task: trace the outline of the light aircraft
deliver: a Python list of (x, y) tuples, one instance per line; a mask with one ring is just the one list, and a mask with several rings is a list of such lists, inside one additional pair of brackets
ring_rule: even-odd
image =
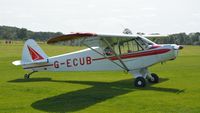
[(160, 45), (153, 42), (146, 38), (151, 37), (153, 36), (147, 36), (145, 37), (141, 35), (119, 34), (120, 35), (114, 34), (106, 34), (84, 33), (71, 33), (65, 35), (59, 36), (52, 38), (47, 41), (48, 44), (57, 44), (66, 45), (66, 43), (72, 40), (79, 40), (81, 44), (82, 44), (89, 48), (82, 50), (78, 51), (64, 54), (56, 56), (48, 57), (42, 49), (38, 46), (34, 40), (30, 39), (26, 41), (23, 49), (22, 56), (22, 60), (13, 62), (14, 65), (20, 65), (26, 70), (30, 70), (31, 72), (24, 75), (24, 78), (27, 79), (29, 78), (31, 74), (41, 71), (125, 71), (131, 74), (135, 77), (134, 85), (137, 87), (144, 87), (146, 84), (146, 80), (152, 83), (158, 83), (159, 79), (158, 75), (149, 71), (147, 68), (155, 64), (160, 63), (171, 60), (174, 60), (177, 56), (179, 50), (183, 48), (182, 46), (174, 44), (164, 44)]

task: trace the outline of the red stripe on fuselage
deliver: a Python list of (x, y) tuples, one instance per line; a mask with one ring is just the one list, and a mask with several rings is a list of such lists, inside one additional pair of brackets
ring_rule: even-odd
[[(160, 50), (156, 50), (141, 52), (129, 54), (125, 54), (120, 56), (121, 59), (126, 59), (140, 57), (149, 56), (153, 55), (162, 54), (167, 52), (171, 50), (169, 49), (158, 49)], [(111, 56), (113, 57), (107, 57), (109, 58), (108, 59), (113, 60), (117, 60), (119, 59), (115, 56)], [(97, 59), (93, 59), (93, 61), (107, 59), (108, 58), (98, 58)]]

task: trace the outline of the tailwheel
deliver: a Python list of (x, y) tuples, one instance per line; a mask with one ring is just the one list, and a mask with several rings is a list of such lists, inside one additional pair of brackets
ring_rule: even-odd
[(38, 71), (33, 71), (24, 75), (24, 79), (29, 79), (31, 74), (35, 73), (36, 72)]
[(30, 77), (30, 75), (29, 74), (25, 74), (24, 77), (24, 79), (29, 79)]
[(157, 74), (153, 73), (151, 73), (151, 77), (148, 78), (148, 81), (151, 83), (158, 83), (159, 82), (159, 78)]
[(146, 83), (145, 79), (142, 77), (137, 77), (135, 80), (135, 86), (138, 87), (145, 87)]

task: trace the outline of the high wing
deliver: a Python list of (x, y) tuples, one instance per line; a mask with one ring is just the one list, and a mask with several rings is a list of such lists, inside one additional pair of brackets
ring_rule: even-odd
[(149, 38), (162, 38), (169, 37), (169, 35), (143, 35), (144, 37)]
[(86, 40), (86, 39), (91, 41), (92, 40), (100, 40), (102, 38), (135, 38), (139, 36), (140, 35), (135, 35), (119, 34), (104, 34), (88, 33), (70, 33), (72, 34), (68, 34), (55, 37), (51, 38), (47, 41), (47, 44), (54, 44), (59, 43), (63, 44), (60, 42), (65, 42), (78, 39), (82, 40), (82, 39)]
[[(145, 38), (143, 37), (145, 36), (140, 35), (124, 34), (104, 34), (88, 33), (70, 33), (72, 34), (68, 34), (55, 37), (51, 38), (47, 41), (47, 44), (53, 44), (66, 45), (71, 43), (75, 40), (77, 41), (78, 39), (78, 43), (82, 45), (86, 45), (85, 44), (92, 46), (90, 47), (99, 47), (101, 46), (101, 42), (106, 39), (109, 43), (117, 43), (120, 39), (120, 41), (126, 39), (133, 39), (138, 38), (138, 37), (147, 42), (151, 45), (155, 44), (155, 43)], [(155, 37), (154, 35), (153, 37)]]
[[(63, 35), (51, 38), (47, 41), (47, 44), (55, 44), (59, 43), (57, 44), (61, 43), (62, 45), (62, 42), (67, 42), (72, 40), (81, 39), (79, 40), (83, 39), (86, 40), (84, 39), (88, 39), (92, 40), (94, 39), (96, 40), (100, 40), (102, 38), (133, 38), (140, 37), (153, 38), (168, 37), (168, 35), (140, 35), (124, 34), (104, 34), (88, 33), (71, 33), (69, 34)], [(150, 41), (149, 39), (148, 41)]]

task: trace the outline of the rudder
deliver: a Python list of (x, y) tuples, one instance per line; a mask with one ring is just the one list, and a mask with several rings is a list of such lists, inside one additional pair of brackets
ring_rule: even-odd
[(45, 62), (48, 58), (48, 57), (45, 53), (33, 39), (29, 39), (25, 42), (22, 54), (22, 59), (21, 63), (23, 64), (32, 63), (30, 62), (35, 62), (44, 61), (45, 59)]

